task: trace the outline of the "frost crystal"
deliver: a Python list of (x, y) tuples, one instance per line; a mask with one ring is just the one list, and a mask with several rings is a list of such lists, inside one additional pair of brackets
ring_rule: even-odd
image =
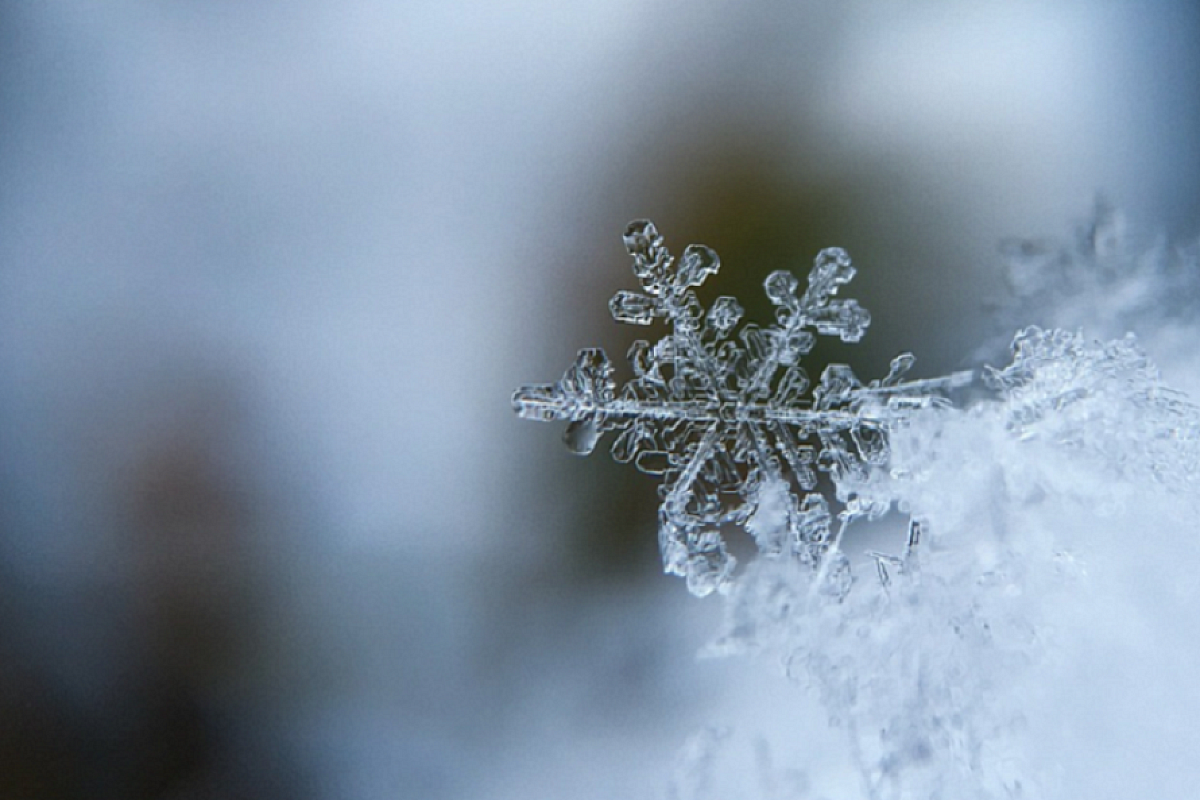
[(1009, 429), (1025, 440), (1034, 439), (1084, 452), (1115, 475), (1139, 480), (1145, 478), (1174, 489), (1191, 490), (1200, 476), (1200, 411), (1185, 395), (1164, 385), (1154, 364), (1138, 347), (1133, 333), (1109, 342), (1090, 341), (1081, 333), (1030, 327), (1018, 333), (1012, 344), (1013, 362), (1002, 370), (988, 368), (987, 378), (1005, 400)]
[[(627, 355), (635, 377), (618, 389), (608, 357), (600, 348), (583, 349), (558, 383), (521, 387), (512, 397), (514, 409), (523, 419), (569, 421), (564, 441), (574, 453), (589, 454), (605, 432), (617, 433), (610, 450), (617, 461), (634, 463), (642, 472), (662, 476), (659, 539), (665, 572), (685, 576), (689, 589), (698, 596), (729, 588), (735, 563), (719, 530), (727, 523), (747, 527), (765, 556), (792, 556), (819, 576), (821, 591), (840, 600), (850, 586), (849, 563), (838, 549), (842, 531), (857, 517), (877, 518), (889, 505), (856, 489), (889, 460), (888, 432), (911, 411), (943, 402), (943, 393), (971, 381), (970, 371), (927, 380), (902, 380), (915, 361), (911, 354), (896, 356), (886, 377), (863, 384), (847, 364), (828, 364), (814, 386), (800, 361), (814, 347), (816, 335), (836, 336), (846, 343), (860, 341), (871, 317), (854, 299), (837, 299), (838, 290), (852, 279), (856, 271), (844, 249), (830, 248), (819, 252), (804, 292), (791, 272), (777, 271), (765, 278), (765, 294), (776, 308), (774, 325), (741, 324), (743, 309), (733, 297), (720, 297), (706, 311), (693, 290), (720, 269), (718, 254), (703, 245), (690, 245), (676, 261), (653, 224), (644, 220), (631, 223), (623, 237), (642, 291), (620, 290), (609, 303), (616, 321), (645, 326), (662, 319), (670, 328), (658, 341), (636, 340)], [(835, 530), (829, 500), (819, 488), (818, 472), (828, 475), (841, 510)]]

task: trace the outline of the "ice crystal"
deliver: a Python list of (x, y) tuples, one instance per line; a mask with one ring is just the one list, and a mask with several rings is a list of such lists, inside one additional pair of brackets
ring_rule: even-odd
[[(565, 442), (574, 453), (589, 454), (608, 431), (616, 434), (610, 448), (615, 459), (662, 478), (658, 538), (665, 572), (685, 577), (690, 591), (700, 596), (729, 588), (735, 563), (720, 532), (723, 525), (747, 526), (764, 556), (794, 558), (819, 576), (822, 591), (840, 600), (850, 586), (849, 564), (838, 545), (846, 525), (860, 517), (876, 518), (888, 510), (888, 502), (855, 490), (889, 461), (888, 432), (914, 410), (942, 402), (946, 391), (971, 381), (969, 371), (935, 379), (903, 380), (915, 360), (908, 352), (894, 358), (887, 376), (863, 384), (847, 364), (828, 364), (815, 385), (801, 362), (821, 335), (856, 343), (863, 336), (871, 317), (854, 299), (838, 299), (838, 291), (856, 275), (846, 251), (832, 247), (819, 252), (804, 291), (791, 272), (775, 271), (764, 282), (765, 293), (775, 308), (774, 325), (742, 324), (743, 309), (734, 297), (719, 297), (706, 311), (693, 290), (719, 270), (720, 260), (711, 248), (692, 244), (675, 260), (651, 221), (631, 222), (623, 238), (642, 291), (619, 290), (608, 305), (617, 322), (646, 326), (661, 320), (670, 327), (658, 341), (637, 340), (627, 353), (634, 377), (618, 389), (609, 359), (601, 348), (584, 349), (557, 383), (524, 386), (513, 394), (513, 408), (523, 419), (568, 421)], [(826, 473), (833, 488), (832, 499), (823, 492), (818, 473)], [(840, 506), (835, 523), (830, 500)]]
[(1200, 411), (1185, 395), (1163, 384), (1157, 368), (1139, 347), (1133, 334), (1108, 342), (1088, 340), (1082, 333), (1031, 327), (1018, 333), (1012, 344), (1013, 362), (1003, 369), (989, 369), (987, 378), (1005, 400), (1009, 428), (1023, 439), (1036, 439), (1086, 452), (1112, 473), (1128, 478), (1149, 479), (1176, 489), (1190, 488), (1200, 476)]

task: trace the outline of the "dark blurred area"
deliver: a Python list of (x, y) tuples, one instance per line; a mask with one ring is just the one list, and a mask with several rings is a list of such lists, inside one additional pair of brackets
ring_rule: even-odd
[(846, 247), (860, 270), (849, 290), (873, 315), (862, 346), (821, 345), (810, 373), (834, 359), (874, 377), (898, 351), (915, 351), (920, 376), (966, 367), (987, 327), (983, 299), (1003, 290), (995, 246), (1003, 237), (1060, 235), (1088, 213), (1097, 190), (1177, 240), (1200, 234), (1200, 13), (1189, 4), (1039, 4), (619, 3), (583, 9), (533, 0), (485, 6), (433, 2), (172, 3), (125, 0), (99, 6), (56, 1), (11, 5), (0, 22), (0, 798), (377, 798), (659, 796), (657, 777), (703, 708), (729, 691), (723, 665), (693, 662), (713, 611), (657, 570), (654, 481), (601, 457), (571, 459), (553, 430), (516, 421), (507, 400), (519, 383), (554, 381), (581, 347), (603, 345), (618, 363), (637, 332), (612, 325), (606, 300), (634, 283), (619, 238), (630, 218), (653, 218), (675, 252), (696, 241), (718, 250), (724, 266), (701, 296), (737, 295), (753, 320), (769, 316), (761, 281), (776, 268), (804, 274), (821, 247)]

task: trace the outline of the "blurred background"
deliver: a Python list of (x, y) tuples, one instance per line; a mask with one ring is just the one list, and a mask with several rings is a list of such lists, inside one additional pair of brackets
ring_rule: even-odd
[(991, 332), (986, 303), (1004, 291), (997, 243), (1009, 236), (1069, 237), (1101, 191), (1146, 230), (1189, 242), (1200, 232), (1200, 14), (1193, 3), (608, 2), (206, 1), (8, 3), (0, 20), (0, 798), (286, 798), (663, 797), (678, 749), (695, 727), (772, 689), (746, 685), (738, 664), (694, 659), (720, 609), (658, 572), (654, 481), (607, 459), (568, 456), (556, 428), (517, 421), (508, 398), (520, 383), (555, 381), (582, 346), (604, 346), (617, 362), (636, 333), (611, 324), (607, 298), (635, 284), (619, 237), (631, 218), (653, 218), (674, 251), (699, 241), (719, 251), (724, 267), (704, 292), (740, 296), (752, 320), (768, 313), (760, 281), (781, 267), (804, 274), (820, 247), (844, 246), (860, 268), (850, 291), (874, 316), (863, 346), (814, 353), (881, 375), (891, 355), (912, 349), (921, 376), (969, 365)]

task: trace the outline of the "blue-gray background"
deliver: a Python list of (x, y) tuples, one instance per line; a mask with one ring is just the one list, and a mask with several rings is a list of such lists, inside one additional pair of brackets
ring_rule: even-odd
[(607, 320), (606, 298), (633, 283), (618, 237), (628, 219), (651, 216), (675, 249), (699, 240), (720, 251), (725, 265), (712, 291), (737, 295), (761, 318), (760, 280), (776, 268), (804, 270), (819, 247), (843, 245), (861, 267), (851, 291), (875, 317), (855, 366), (872, 375), (896, 352), (911, 348), (924, 375), (966, 365), (989, 335), (985, 301), (1002, 291), (995, 243), (1008, 235), (1067, 236), (1102, 191), (1144, 227), (1184, 241), (1200, 233), (1200, 11), (1173, 3), (979, 3), (499, 2), (46, 1), (6, 4), (0, 26), (0, 797), (31, 798), (261, 798), (658, 797), (678, 745), (739, 678), (731, 665), (692, 660), (715, 611), (657, 572), (653, 483), (600, 457), (579, 461), (564, 454), (555, 429), (516, 421), (507, 400), (516, 384), (554, 380), (582, 345), (622, 352), (632, 336)]

